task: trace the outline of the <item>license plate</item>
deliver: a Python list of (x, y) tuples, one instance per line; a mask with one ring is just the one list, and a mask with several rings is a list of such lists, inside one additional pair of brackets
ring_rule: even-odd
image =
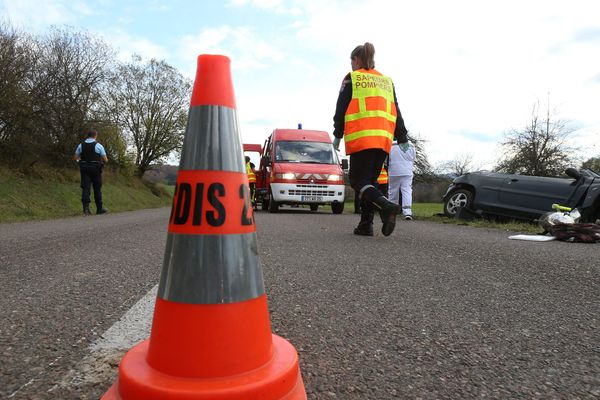
[(302, 196), (302, 198), (301, 198), (303, 202), (321, 202), (323, 201), (323, 197), (321, 196)]

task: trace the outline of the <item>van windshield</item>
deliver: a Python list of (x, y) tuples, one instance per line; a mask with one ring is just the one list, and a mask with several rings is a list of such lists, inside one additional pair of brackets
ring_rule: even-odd
[(338, 164), (339, 162), (335, 151), (331, 143), (302, 141), (277, 141), (275, 151), (275, 160), (278, 162), (304, 163), (325, 164)]

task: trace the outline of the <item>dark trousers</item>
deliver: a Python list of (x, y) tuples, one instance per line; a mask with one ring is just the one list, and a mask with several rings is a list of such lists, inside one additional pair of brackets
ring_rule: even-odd
[(82, 191), (82, 203), (84, 208), (90, 205), (90, 189), (93, 185), (95, 203), (98, 210), (102, 209), (102, 195), (101, 191), (102, 181), (102, 165), (98, 163), (90, 163), (80, 162), (81, 185)]
[(359, 195), (359, 193), (355, 191), (354, 204), (354, 213), (360, 214), (361, 212), (361, 204), (360, 206), (361, 201)]
[(255, 182), (251, 182), (249, 183), (250, 195), (251, 203), (254, 208), (256, 205), (256, 184)]
[(380, 149), (369, 149), (350, 154), (350, 163), (349, 178), (351, 186), (360, 197), (360, 202), (361, 210), (370, 213), (373, 209), (372, 203), (383, 195), (378, 188), (377, 179), (387, 156), (386, 152)]
[(384, 184), (378, 184), (378, 187), (383, 196), (388, 197), (388, 189), (389, 185), (386, 183)]
[[(358, 213), (357, 214), (361, 213), (361, 201), (359, 195), (359, 193), (355, 191), (354, 206), (354, 213)], [(388, 184), (378, 184), (378, 187), (380, 191), (384, 196), (388, 197)]]

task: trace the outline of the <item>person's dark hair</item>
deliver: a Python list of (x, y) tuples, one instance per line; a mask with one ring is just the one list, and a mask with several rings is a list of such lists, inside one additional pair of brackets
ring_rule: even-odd
[(90, 138), (97, 137), (97, 131), (93, 130), (89, 130), (86, 135), (87, 138)]
[(250, 161), (250, 157), (249, 156), (245, 156), (245, 161), (248, 162)]
[(357, 57), (360, 61), (360, 67), (367, 69), (371, 69), (375, 68), (375, 64), (374, 59), (375, 50), (373, 44), (366, 41), (363, 45), (359, 45), (353, 50), (351, 54), (351, 58)]

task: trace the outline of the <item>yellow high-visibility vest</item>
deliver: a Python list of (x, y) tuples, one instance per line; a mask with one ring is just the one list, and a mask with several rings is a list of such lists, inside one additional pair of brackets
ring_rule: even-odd
[(378, 176), (377, 183), (381, 185), (382, 184), (388, 184), (389, 179), (388, 174), (388, 173), (383, 166), (380, 175)]
[(254, 172), (251, 167), (250, 162), (249, 162), (245, 164), (247, 165), (246, 166), (248, 178), (248, 182), (251, 183), (256, 183), (256, 176)]
[(379, 148), (389, 153), (391, 148), (395, 129), (397, 115), (392, 80), (373, 69), (369, 70), (361, 69), (351, 72), (352, 98), (345, 114), (344, 137), (346, 153), (349, 154), (367, 149)]

